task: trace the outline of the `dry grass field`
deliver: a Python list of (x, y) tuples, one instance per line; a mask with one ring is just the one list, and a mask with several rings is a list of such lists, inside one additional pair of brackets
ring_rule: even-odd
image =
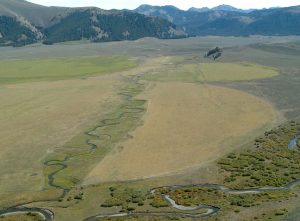
[(27, 215), (26, 213), (24, 214), (19, 214), (8, 216), (1, 218), (0, 219), (2, 221), (39, 221), (43, 220), (43, 218), (37, 214), (33, 214)]
[[(53, 79), (34, 78), (33, 82), (21, 83), (19, 81), (6, 83), (2, 82), (0, 89), (0, 122), (1, 126), (0, 131), (0, 178), (1, 176), (0, 189), (1, 201), (6, 201), (8, 195), (12, 200), (14, 194), (20, 202), (19, 196), (23, 192), (29, 192), (27, 199), (33, 194), (29, 191), (41, 191), (45, 186), (45, 178), (43, 168), (43, 163), (46, 158), (70, 140), (84, 133), (88, 128), (93, 127), (96, 122), (107, 113), (120, 104), (120, 96), (117, 88), (124, 84), (122, 76), (135, 75), (161, 65), (167, 58), (162, 59), (148, 59), (139, 66), (129, 70), (127, 66), (121, 71), (115, 73), (107, 72), (101, 72), (100, 76), (79, 78), (61, 80)], [(62, 67), (55, 67), (63, 72)], [(48, 68), (43, 72), (47, 75)], [(10, 72), (1, 71), (7, 75)], [(9, 69), (14, 70), (11, 65)], [(13, 75), (17, 74), (16, 69)], [(33, 64), (33, 69), (37, 68)], [(19, 65), (15, 68), (19, 70)], [(77, 74), (82, 73), (77, 70)], [(40, 77), (44, 74), (40, 72)], [(114, 63), (112, 59), (110, 62)]]
[(0, 84), (8, 84), (39, 81), (49, 81), (65, 79), (94, 76), (98, 76), (102, 74), (110, 73), (127, 70), (136, 67), (136, 62), (128, 57), (119, 56), (111, 57), (103, 57), (96, 56), (92, 57), (85, 57), (75, 58), (71, 57), (65, 58), (39, 59), (20, 59), (0, 60)]
[(116, 102), (118, 98), (114, 92), (114, 88), (117, 82), (116, 77), (108, 76), (103, 77), (83, 80), (78, 79), (61, 81), (20, 84), (5, 86), (0, 88), (0, 97), (1, 101), (0, 106), (0, 121), (1, 125), (0, 134), (0, 145), (1, 149), (0, 160), (0, 171), (1, 181), (0, 185), (1, 193), (13, 192), (23, 190), (40, 190), (43, 186), (43, 159), (56, 148), (62, 145), (76, 134), (80, 133), (83, 130), (97, 118), (107, 111), (112, 104)]
[(218, 82), (245, 81), (257, 79), (271, 78), (276, 76), (279, 74), (279, 70), (275, 68), (263, 66), (255, 64), (247, 63), (204, 63), (203, 61), (199, 61), (202, 63), (197, 63), (197, 60), (191, 61), (178, 57), (172, 57), (169, 64), (165, 68), (165, 69), (159, 72), (154, 72), (143, 77), (147, 80), (166, 82), (166, 81), (201, 82)]
[[(242, 151), (258, 137), (282, 121), (291, 120), (299, 116), (300, 104), (297, 100), (299, 92), (299, 57), (290, 50), (279, 50), (272, 42), (284, 42), (286, 38), (241, 38), (206, 37), (171, 40), (143, 39), (137, 41), (94, 44), (76, 43), (71, 45), (33, 46), (15, 49), (5, 47), (0, 55), (0, 210), (17, 205), (50, 209), (55, 215), (54, 221), (81, 220), (97, 214), (118, 213), (121, 207), (101, 207), (111, 196), (110, 188), (127, 191), (131, 188), (147, 193), (151, 188), (168, 185), (187, 185), (201, 183), (211, 183), (227, 185), (217, 163), (220, 158), (233, 151)], [(299, 196), (293, 200), (277, 202), (271, 199), (269, 203), (272, 208), (265, 204), (248, 209), (240, 207), (240, 212), (224, 208), (215, 216), (205, 218), (209, 220), (239, 220), (241, 216), (251, 221), (255, 210), (275, 216), (274, 209), (285, 206), (290, 212), (299, 201)], [(222, 47), (224, 52), (222, 57), (215, 61), (203, 57), (207, 50), (217, 46)], [(111, 220), (166, 220), (175, 218), (164, 217), (136, 217)], [(140, 206), (128, 203), (138, 211), (157, 210), (147, 204)], [(26, 216), (19, 215), (4, 218), (15, 220), (26, 220)], [(171, 208), (160, 208), (166, 212)], [(292, 216), (297, 217), (297, 210)]]
[(199, 65), (202, 71), (202, 75), (200, 75), (199, 80), (202, 81), (244, 81), (256, 79), (261, 79), (274, 77), (279, 74), (278, 70), (275, 68), (263, 66), (255, 64), (247, 63), (205, 63)]
[(187, 83), (158, 83), (152, 92), (146, 95), (148, 102), (148, 109), (144, 121), (144, 125), (140, 127), (132, 134), (133, 138), (121, 144), (122, 148), (118, 152), (114, 152), (105, 157), (91, 172), (86, 179), (86, 183), (94, 182), (115, 181), (137, 179), (167, 174), (202, 165), (208, 162), (216, 159), (236, 147), (237, 141), (242, 142), (243, 139), (247, 140), (256, 136), (258, 131), (273, 123), (276, 118), (276, 114), (271, 105), (260, 99), (240, 91), (219, 87)]

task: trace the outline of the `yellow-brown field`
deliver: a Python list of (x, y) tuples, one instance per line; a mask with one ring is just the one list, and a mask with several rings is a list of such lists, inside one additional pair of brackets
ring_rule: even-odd
[(158, 72), (154, 72), (143, 77), (147, 80), (167, 82), (171, 81), (190, 82), (210, 82), (243, 81), (275, 77), (279, 74), (279, 70), (275, 68), (248, 63), (205, 63), (201, 62), (195, 63), (188, 63), (180, 58), (176, 57), (170, 59), (169, 65), (166, 65), (165, 69)]
[[(297, 47), (296, 43), (291, 44), (285, 52), (280, 45), (280, 54), (262, 50), (260, 44), (255, 47), (243, 38), (240, 46), (234, 46), (238, 38), (230, 38), (230, 43), (223, 44), (229, 38), (191, 38), (183, 40), (147, 40), (94, 44), (38, 46), (4, 50), (0, 58), (0, 220), (39, 220), (31, 212), (42, 207), (54, 215), (52, 221), (115, 220), (262, 220), (296, 220), (299, 215), (299, 190), (290, 183), (300, 178), (299, 147), (291, 151), (289, 147), (299, 135), (300, 127), (299, 119), (300, 103), (296, 101), (299, 90), (299, 57), (295, 56)], [(224, 53), (217, 61), (203, 57), (204, 53), (216, 44), (223, 48)], [(212, 210), (206, 218), (181, 217), (180, 213), (193, 215)], [(101, 215), (127, 213), (130, 217), (100, 219)], [(208, 205), (207, 209), (201, 208), (194, 211), (183, 210), (179, 208), (193, 209), (198, 205)], [(167, 193), (178, 206), (165, 198)], [(273, 48), (272, 43), (264, 45)]]
[(111, 153), (104, 158), (91, 172), (87, 177), (85, 183), (139, 179), (173, 173), (194, 167), (198, 167), (206, 163), (216, 159), (235, 148), (237, 143), (241, 144), (256, 136), (260, 130), (272, 124), (276, 118), (276, 114), (271, 105), (258, 98), (243, 92), (231, 89), (203, 84), (181, 83), (170, 83), (158, 83), (152, 91), (144, 96), (148, 101), (148, 108), (144, 120), (144, 125), (140, 127), (131, 135), (134, 137), (121, 144), (119, 150)]
[(201, 81), (243, 81), (248, 80), (268, 78), (276, 76), (279, 74), (278, 70), (274, 68), (270, 67), (263, 66), (255, 64), (245, 63), (204, 63), (199, 65), (202, 71), (202, 75), (201, 73), (199, 79)]
[(0, 146), (1, 150), (0, 157), (0, 175), (1, 179), (0, 186), (0, 196), (18, 194), (24, 191), (39, 191), (44, 187), (43, 160), (57, 148), (59, 148), (75, 136), (82, 133), (113, 108), (119, 104), (121, 99), (116, 89), (122, 84), (123, 75), (135, 75), (154, 67), (159, 67), (161, 63), (165, 59), (149, 59), (140, 66), (130, 70), (102, 76), (62, 80), (25, 83), (5, 84), (0, 86)]
[[(0, 118), (1, 125), (0, 132), (0, 145), (1, 149), (0, 160), (0, 175), (4, 182), (0, 182), (2, 193), (7, 193), (11, 191), (26, 190), (37, 190), (43, 186), (43, 181), (44, 177), (42, 173), (43, 166), (42, 162), (46, 155), (50, 153), (56, 148), (63, 144), (73, 136), (80, 132), (100, 114), (104, 112), (110, 103), (116, 102), (117, 97), (112, 93), (117, 80), (110, 76), (105, 77), (82, 80), (69, 80), (54, 82), (45, 82), (11, 85), (2, 87), (0, 97), (1, 101), (0, 106), (1, 113)], [(11, 162), (14, 162), (13, 166), (9, 166)], [(20, 183), (15, 181), (20, 179)]]
[(6, 216), (2, 218), (0, 218), (1, 221), (39, 221), (43, 219), (40, 215), (36, 214), (32, 214), (28, 215), (25, 213), (23, 214), (17, 214), (9, 216)]

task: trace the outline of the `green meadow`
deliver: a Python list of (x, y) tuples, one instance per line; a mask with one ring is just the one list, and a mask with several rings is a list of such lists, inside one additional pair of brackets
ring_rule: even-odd
[(114, 56), (110, 57), (93, 57), (71, 58), (40, 59), (18, 60), (0, 60), (0, 84), (6, 84), (21, 83), (37, 81), (48, 81), (68, 79), (73, 78), (93, 76), (120, 71), (128, 70), (136, 66), (135, 61), (124, 56)]

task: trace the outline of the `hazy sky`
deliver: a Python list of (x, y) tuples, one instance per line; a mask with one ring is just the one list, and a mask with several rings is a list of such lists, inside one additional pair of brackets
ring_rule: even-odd
[(161, 5), (173, 5), (182, 9), (187, 9), (191, 7), (213, 7), (222, 4), (226, 4), (245, 9), (254, 8), (266, 8), (278, 6), (285, 6), (300, 5), (300, 0), (28, 0), (38, 4), (50, 6), (67, 6), (71, 7), (86, 6), (96, 6), (100, 8), (107, 9), (113, 9), (111, 8), (120, 9), (133, 9), (137, 7), (142, 4)]

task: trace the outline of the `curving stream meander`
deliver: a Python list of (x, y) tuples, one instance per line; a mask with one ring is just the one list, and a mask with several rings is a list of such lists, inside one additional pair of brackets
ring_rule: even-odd
[[(217, 207), (210, 205), (201, 205), (189, 207), (178, 205), (169, 195), (165, 194), (160, 195), (168, 202), (171, 207), (182, 212), (139, 212), (125, 213), (105, 214), (101, 214), (89, 217), (83, 221), (97, 221), (103, 218), (123, 217), (138, 216), (172, 216), (183, 217), (198, 218), (202, 218), (211, 216), (219, 212), (221, 209)], [(228, 194), (240, 194), (238, 195), (247, 194), (256, 194), (264, 192), (280, 190), (290, 190), (300, 184), (300, 179), (298, 179), (285, 186), (279, 187), (270, 187), (256, 188), (240, 190), (231, 189), (226, 187), (222, 185), (214, 184), (208, 184), (210, 183), (205, 184), (185, 185), (177, 185), (158, 187), (151, 190), (149, 194), (155, 194), (158, 189), (164, 188), (168, 188), (172, 191), (175, 191), (177, 189), (197, 187), (210, 187)], [(204, 209), (207, 211), (203, 213), (188, 213), (188, 211), (194, 211)]]
[[(123, 213), (105, 214), (101, 214), (89, 217), (83, 220), (86, 221), (96, 221), (103, 218), (125, 217), (136, 216), (175, 216), (182, 217), (199, 218), (211, 216), (219, 212), (221, 209), (217, 207), (210, 205), (201, 205), (189, 207), (178, 205), (169, 195), (165, 194), (160, 194), (169, 204), (172, 208), (176, 209), (182, 212), (139, 212)], [(290, 190), (299, 185), (300, 185), (300, 178), (290, 183), (285, 186), (279, 187), (268, 187), (248, 189), (240, 190), (236, 190), (228, 188), (222, 185), (205, 183), (207, 184), (183, 185), (177, 185), (158, 187), (150, 190), (150, 194), (155, 194), (158, 189), (164, 188), (168, 188), (172, 191), (175, 191), (177, 189), (197, 187), (210, 187), (221, 191), (225, 193), (232, 194), (256, 194), (264, 192), (280, 190)], [(0, 216), (8, 216), (23, 213), (25, 214), (30, 212), (39, 214), (43, 217), (44, 221), (50, 221), (54, 220), (54, 213), (46, 208), (41, 208), (14, 207), (16, 208), (9, 208), (0, 212)], [(202, 213), (190, 213), (187, 211), (193, 211), (200, 210), (205, 208), (206, 212)]]
[[(202, 205), (187, 207), (182, 205), (178, 205), (175, 200), (166, 194), (159, 193), (169, 204), (173, 208), (178, 210), (180, 212), (134, 212), (126, 213), (104, 214), (94, 215), (83, 220), (86, 221), (96, 221), (105, 218), (123, 217), (138, 216), (170, 216), (185, 217), (198, 218), (211, 216), (219, 212), (222, 209), (211, 205)], [(172, 192), (177, 189), (197, 187), (210, 187), (228, 194), (256, 194), (269, 191), (284, 190), (290, 190), (300, 184), (300, 178), (284, 186), (278, 187), (272, 187), (256, 188), (240, 190), (231, 189), (222, 185), (205, 183), (207, 184), (181, 185), (177, 185), (158, 187), (150, 190), (150, 194), (157, 194), (157, 190), (163, 188), (169, 188)], [(123, 110), (115, 118), (100, 120), (101, 125), (95, 127), (86, 133), (90, 138), (85, 141), (89, 147), (91, 152), (98, 148), (97, 145), (92, 142), (93, 138), (102, 139), (111, 139), (111, 134), (96, 134), (95, 131), (100, 128), (120, 124), (119, 120), (123, 117), (135, 117), (129, 115), (131, 114), (144, 112), (146, 108), (126, 105), (120, 108)], [(40, 215), (44, 221), (50, 221), (54, 220), (54, 214), (52, 211), (45, 208), (30, 208), (23, 206), (8, 208), (0, 211), (0, 217), (4, 217), (14, 215), (32, 213)], [(49, 160), (44, 162), (44, 166), (57, 166), (58, 169), (48, 174), (48, 185), (54, 188), (63, 190), (62, 194), (57, 200), (65, 197), (70, 190), (63, 187), (55, 183), (55, 177), (58, 173), (67, 168), (67, 163), (72, 157), (68, 155), (62, 160)], [(140, 89), (131, 90), (129, 91), (120, 92), (119, 94), (125, 97), (127, 101), (145, 101), (143, 100), (138, 100), (133, 98), (135, 93), (141, 92)], [(132, 81), (137, 85), (141, 85), (138, 77)], [(196, 211), (198, 210), (207, 210), (204, 212), (198, 213), (190, 211)], [(293, 138), (295, 139), (299, 139), (299, 135)]]
[(54, 220), (54, 213), (50, 210), (43, 208), (34, 208), (20, 207), (17, 207), (13, 208), (9, 208), (5, 210), (1, 211), (0, 212), (0, 217), (5, 217), (13, 215), (22, 214), (26, 214), (31, 213), (40, 215), (44, 221), (50, 221)]
[[(95, 126), (94, 128), (89, 131), (85, 133), (90, 138), (86, 140), (86, 144), (90, 147), (90, 153), (96, 150), (98, 146), (92, 142), (94, 138), (101, 139), (111, 139), (111, 134), (102, 134), (98, 135), (94, 133), (97, 129), (101, 128), (120, 124), (119, 120), (124, 117), (130, 117), (135, 118), (134, 116), (130, 116), (130, 114), (134, 114), (141, 113), (146, 109), (142, 107), (137, 107), (133, 105), (128, 104), (121, 107), (120, 109), (123, 110), (114, 118), (100, 120), (100, 125)], [(48, 174), (48, 185), (54, 188), (64, 190), (61, 196), (54, 200), (49, 201), (56, 201), (65, 197), (71, 189), (66, 188), (55, 183), (55, 178), (57, 174), (64, 170), (68, 167), (68, 161), (72, 158), (78, 155), (66, 155), (63, 160), (48, 160), (44, 162), (44, 166), (49, 167), (56, 167), (58, 168)], [(8, 216), (12, 215), (21, 214), (31, 213), (38, 214), (46, 221), (50, 221), (54, 219), (54, 213), (48, 209), (40, 208), (29, 208), (22, 206), (13, 207), (2, 210), (0, 210), (0, 216)], [(138, 93), (142, 92), (142, 89), (138, 88), (145, 85), (139, 82), (140, 76), (130, 77), (129, 81), (138, 86), (135, 88), (129, 88), (128, 90), (124, 89), (119, 95), (125, 97), (125, 100), (131, 102), (146, 102), (143, 100), (134, 99), (134, 96)]]

